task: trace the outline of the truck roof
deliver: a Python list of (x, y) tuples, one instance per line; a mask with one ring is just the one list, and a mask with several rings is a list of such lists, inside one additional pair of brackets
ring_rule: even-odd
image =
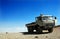
[(54, 17), (51, 15), (44, 15), (41, 17)]
[(45, 16), (53, 16), (51, 15), (42, 15)]

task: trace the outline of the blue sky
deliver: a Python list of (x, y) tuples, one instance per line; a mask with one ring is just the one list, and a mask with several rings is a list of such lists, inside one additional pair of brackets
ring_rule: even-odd
[(40, 15), (40, 13), (52, 15), (57, 17), (58, 23), (56, 24), (60, 24), (60, 19), (59, 21), (60, 17), (60, 1), (58, 0), (0, 0), (0, 32), (6, 32), (6, 31), (10, 32), (14, 32), (27, 31), (25, 25), (27, 23), (29, 23), (35, 21), (35, 17)]

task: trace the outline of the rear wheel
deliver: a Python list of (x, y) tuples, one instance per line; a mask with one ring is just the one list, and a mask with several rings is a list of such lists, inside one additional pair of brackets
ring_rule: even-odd
[(51, 33), (52, 31), (53, 33), (53, 28), (51, 28), (47, 30)]
[(32, 27), (28, 27), (28, 31), (29, 33), (33, 33), (33, 31)]

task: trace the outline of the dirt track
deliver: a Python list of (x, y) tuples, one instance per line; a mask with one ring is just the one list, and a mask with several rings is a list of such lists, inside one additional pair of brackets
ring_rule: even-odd
[(60, 39), (60, 27), (54, 28), (54, 31), (51, 33), (45, 32), (41, 34), (35, 34), (37, 33), (31, 34), (26, 32), (20, 33), (0, 33), (0, 39)]

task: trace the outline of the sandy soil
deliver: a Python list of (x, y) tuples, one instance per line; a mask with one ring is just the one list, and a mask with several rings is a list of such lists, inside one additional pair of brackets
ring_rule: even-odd
[(45, 32), (41, 34), (39, 34), (33, 33), (35, 34), (31, 33), (33, 34), (25, 32), (15, 33), (0, 33), (0, 39), (60, 39), (60, 27), (54, 28), (54, 31), (51, 33)]

